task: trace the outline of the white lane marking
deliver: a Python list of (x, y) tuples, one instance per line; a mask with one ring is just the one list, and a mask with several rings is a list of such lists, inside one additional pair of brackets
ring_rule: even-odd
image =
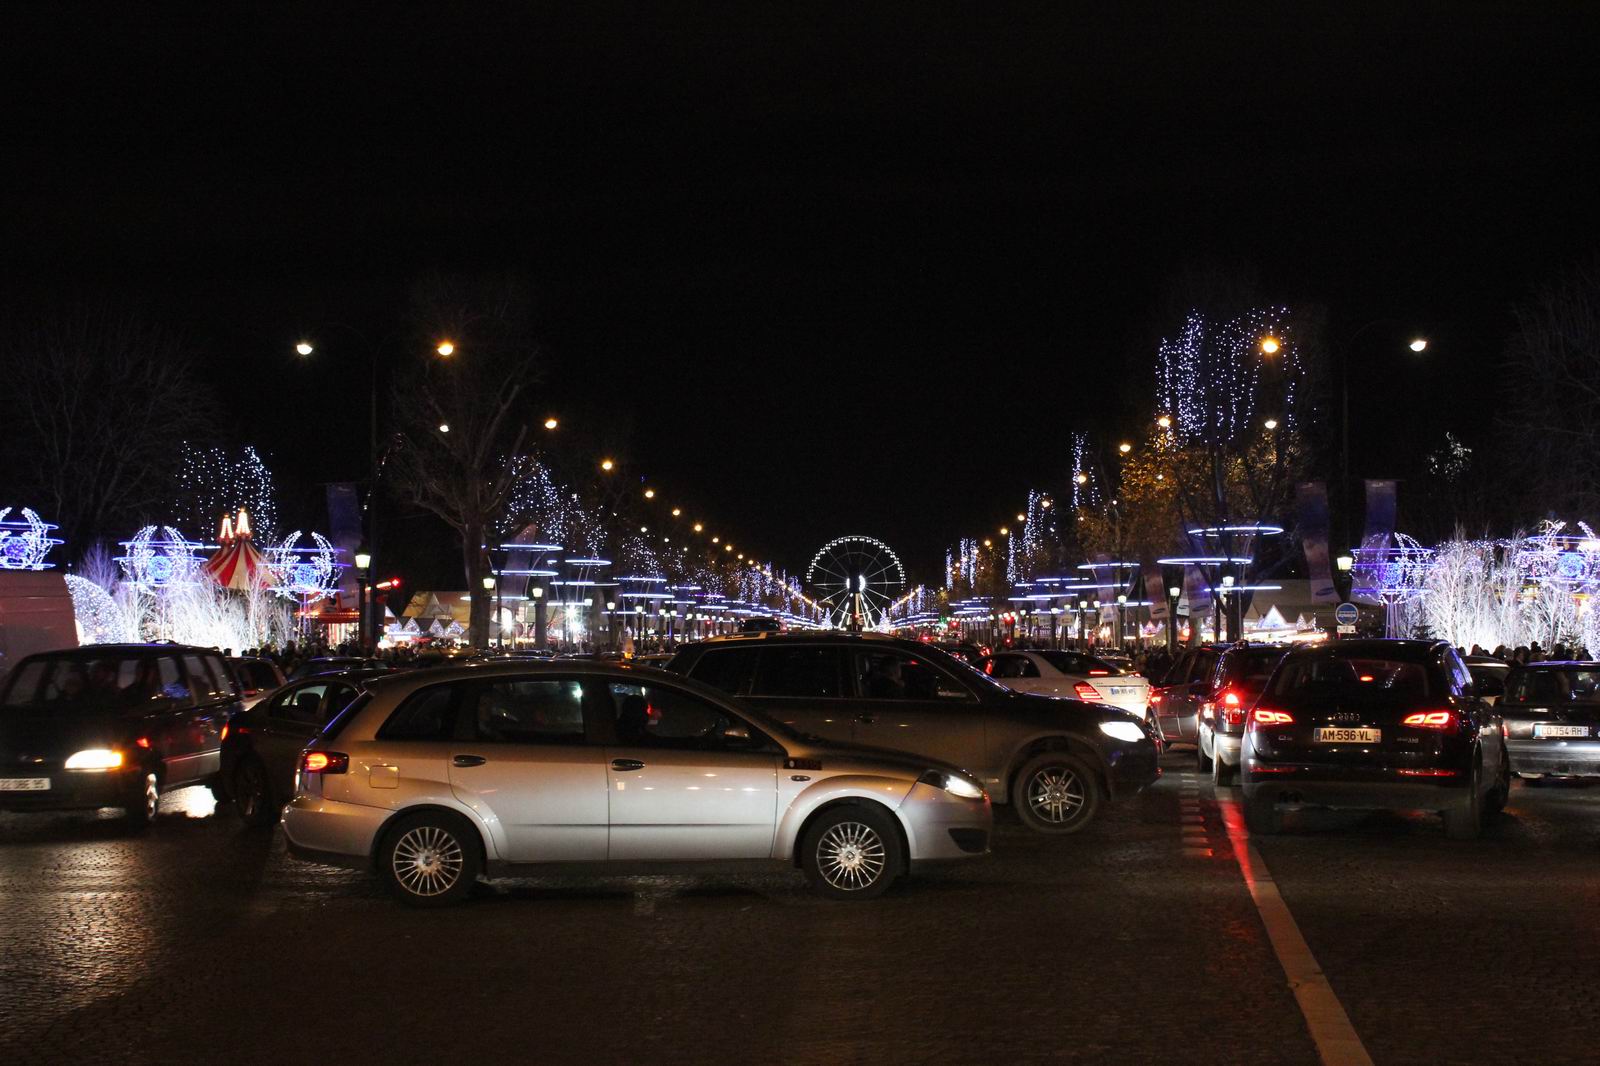
[(1307, 944), (1262, 857), (1250, 842), (1239, 807), (1230, 796), (1218, 795), (1224, 823), (1242, 874), (1265, 927), (1274, 951), (1304, 1017), (1321, 1061), (1327, 1066), (1372, 1066), (1372, 1061), (1341, 1004)]

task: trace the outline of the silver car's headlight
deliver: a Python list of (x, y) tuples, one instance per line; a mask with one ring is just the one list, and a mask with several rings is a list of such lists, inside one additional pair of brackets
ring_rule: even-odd
[(1101, 731), (1112, 738), (1127, 742), (1136, 742), (1144, 738), (1145, 734), (1139, 725), (1131, 721), (1120, 720), (1102, 721), (1099, 726)]
[(985, 792), (978, 783), (962, 775), (930, 769), (921, 776), (920, 781), (942, 789), (962, 798), (977, 799), (984, 797)]
[(64, 765), (66, 770), (88, 770), (103, 771), (119, 768), (123, 762), (123, 754), (115, 750), (98, 748), (81, 750), (69, 756)]

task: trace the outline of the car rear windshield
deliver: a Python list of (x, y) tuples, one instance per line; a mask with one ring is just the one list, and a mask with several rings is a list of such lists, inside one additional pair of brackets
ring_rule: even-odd
[(176, 659), (170, 656), (130, 655), (76, 656), (27, 659), (16, 669), (6, 688), (2, 705), (7, 708), (46, 708), (63, 713), (128, 709), (190, 703), (190, 691)]
[(1096, 657), (1058, 650), (1042, 650), (1034, 652), (1059, 670), (1066, 674), (1081, 676), (1123, 676), (1126, 671), (1112, 663)]
[(1291, 706), (1344, 700), (1410, 703), (1444, 696), (1448, 691), (1425, 662), (1376, 656), (1368, 652), (1341, 653), (1336, 649), (1287, 660), (1272, 679), (1267, 696), (1275, 705)]
[(1230, 652), (1224, 662), (1223, 683), (1228, 687), (1240, 690), (1244, 694), (1259, 696), (1284, 652), (1282, 648)]
[(1540, 668), (1520, 671), (1507, 683), (1505, 702), (1517, 704), (1568, 703), (1600, 703), (1600, 668)]

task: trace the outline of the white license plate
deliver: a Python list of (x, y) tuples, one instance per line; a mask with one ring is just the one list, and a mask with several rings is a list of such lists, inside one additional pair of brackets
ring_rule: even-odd
[(1534, 733), (1536, 737), (1588, 737), (1590, 733), (1589, 728), (1584, 726), (1537, 724), (1534, 727)]
[(1361, 743), (1368, 744), (1381, 742), (1382, 730), (1371, 728), (1324, 727), (1316, 729), (1316, 741), (1328, 743)]
[(0, 778), (0, 791), (45, 791), (50, 789), (50, 778)]
[(1137, 691), (1136, 687), (1128, 686), (1113, 686), (1109, 688), (1109, 693), (1113, 696), (1127, 696)]

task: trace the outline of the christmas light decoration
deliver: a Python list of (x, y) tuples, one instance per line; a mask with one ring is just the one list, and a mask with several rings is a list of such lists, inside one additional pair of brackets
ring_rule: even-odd
[(309, 533), (312, 543), (311, 547), (300, 547), (302, 532), (296, 529), (268, 552), (268, 566), (274, 578), (273, 589), (280, 595), (297, 600), (303, 608), (336, 593), (342, 565), (338, 562), (336, 549), (321, 533)]
[(236, 453), (224, 448), (206, 447), (185, 443), (180, 455), (173, 496), (174, 514), (189, 528), (210, 529), (219, 515), (246, 509), (253, 520), (254, 531), (265, 542), (275, 537), (278, 517), (278, 494), (273, 475), (253, 446), (245, 446)]
[(42, 520), (34, 510), (24, 507), (18, 511), (19, 518), (10, 518), (13, 507), (0, 508), (0, 570), (47, 570), (53, 565), (45, 561), (49, 551), (64, 541), (49, 534), (58, 527)]
[(116, 558), (128, 580), (142, 589), (160, 589), (175, 585), (187, 584), (196, 580), (202, 562), (194, 554), (202, 544), (185, 539), (174, 527), (149, 525), (142, 528), (130, 540), (120, 542), (126, 554)]

